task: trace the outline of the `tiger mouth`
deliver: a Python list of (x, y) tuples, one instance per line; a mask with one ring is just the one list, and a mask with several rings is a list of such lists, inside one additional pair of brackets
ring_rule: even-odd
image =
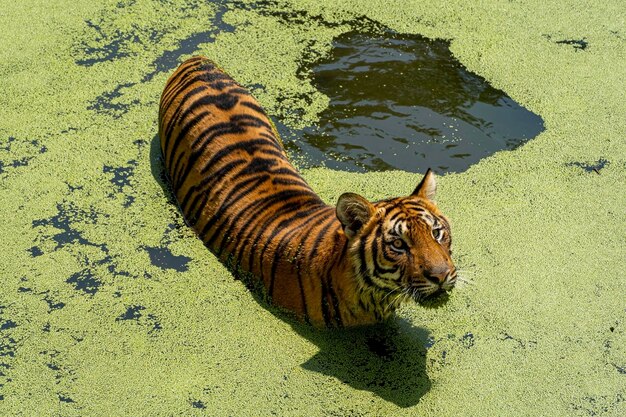
[(413, 299), (415, 302), (424, 307), (435, 308), (440, 307), (448, 301), (450, 297), (450, 290), (440, 288), (435, 291), (424, 294), (425, 293), (416, 293)]
[(454, 287), (443, 288), (443, 287), (436, 288), (430, 287), (426, 287), (422, 285), (408, 285), (410, 286), (400, 287), (390, 291), (386, 290), (380, 291), (380, 302), (397, 306), (404, 302), (413, 301), (421, 305), (427, 305), (429, 306), (434, 304), (439, 305), (446, 302), (449, 297), (449, 293)]

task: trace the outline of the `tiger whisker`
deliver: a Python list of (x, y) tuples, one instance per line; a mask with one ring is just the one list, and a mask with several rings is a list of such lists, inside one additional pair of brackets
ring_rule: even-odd
[(390, 295), (395, 292), (399, 290), (396, 288), (394, 288), (392, 289), (381, 299), (381, 303)]
[(475, 285), (475, 282), (471, 279), (464, 276), (458, 275), (457, 276), (457, 281), (460, 283), (471, 285)]
[[(394, 307), (397, 301), (403, 294), (403, 292), (401, 291), (397, 294), (396, 294), (395, 298), (393, 298), (389, 304), (385, 306), (384, 310), (385, 312), (391, 308)], [(393, 290), (396, 291), (398, 290)]]

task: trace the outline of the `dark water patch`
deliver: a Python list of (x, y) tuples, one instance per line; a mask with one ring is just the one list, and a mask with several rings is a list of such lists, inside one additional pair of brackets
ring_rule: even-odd
[(595, 172), (596, 174), (600, 174), (600, 170), (604, 168), (610, 162), (604, 158), (600, 158), (599, 160), (594, 163), (575, 162), (571, 162), (566, 164), (568, 166), (575, 166), (584, 169), (587, 173)]
[(573, 47), (575, 51), (582, 51), (588, 48), (588, 43), (584, 37), (581, 39), (561, 39), (555, 40), (555, 36), (548, 34), (544, 34), (543, 37), (547, 39), (547, 40), (556, 44), (561, 45), (569, 46)]
[(429, 349), (434, 346), (435, 342), (435, 339), (431, 336), (432, 337), (428, 337), (424, 344), (424, 347), (427, 349)]
[[(0, 327), (0, 367), (7, 369), (11, 368), (11, 364), (7, 362), (8, 358), (15, 358), (17, 342), (11, 335), (12, 333), (11, 329), (17, 328), (17, 324), (11, 320), (5, 320), (1, 318), (4, 313), (5, 306), (0, 305), (0, 321), (3, 321)], [(4, 373), (0, 371), (0, 376), (4, 376)], [(0, 388), (3, 386), (0, 380)]]
[(58, 394), (58, 397), (61, 402), (70, 403), (75, 403), (75, 401), (71, 398), (69, 396), (65, 396), (60, 394)]
[(48, 304), (49, 310), (48, 308), (48, 313), (50, 313), (55, 310), (62, 309), (65, 305), (65, 303), (61, 302), (57, 302), (55, 301), (47, 295), (44, 297), (44, 301)]
[(108, 253), (108, 249), (105, 244), (96, 244), (83, 237), (82, 233), (73, 227), (73, 223), (82, 223), (95, 224), (98, 218), (98, 214), (93, 209), (88, 212), (77, 207), (71, 203), (57, 203), (57, 214), (49, 218), (33, 220), (32, 227), (46, 227), (50, 226), (61, 231), (61, 232), (46, 237), (56, 242), (55, 250), (62, 248), (68, 244), (78, 244), (98, 247), (106, 253)]
[(0, 331), (11, 329), (17, 327), (17, 325), (14, 321), (10, 320), (6, 320), (5, 322), (0, 325)]
[(179, 272), (184, 272), (188, 270), (188, 263), (193, 259), (182, 255), (175, 255), (166, 247), (153, 247), (146, 246), (141, 247), (148, 252), (152, 265), (156, 266), (164, 270), (169, 269), (173, 269)]
[[(194, 53), (202, 43), (214, 42), (218, 34), (224, 32), (235, 32), (235, 27), (223, 21), (223, 16), (229, 9), (227, 1), (216, 1), (217, 10), (213, 18), (207, 24), (210, 30), (194, 33), (179, 42), (179, 46), (172, 50), (165, 51), (152, 62), (153, 70), (146, 73), (140, 81), (142, 83), (149, 82), (158, 74), (172, 71), (180, 64), (183, 57)], [(147, 33), (132, 32), (124, 34), (117, 30), (111, 35), (104, 34), (102, 28), (88, 20), (87, 24), (95, 33), (94, 39), (89, 42), (106, 42), (103, 46), (95, 48), (86, 47), (84, 42), (82, 48), (89, 57), (85, 59), (77, 60), (77, 64), (89, 66), (99, 62), (109, 61), (130, 56), (121, 49), (127, 49), (130, 43), (142, 43), (149, 42), (154, 44), (158, 43), (165, 33), (154, 31)], [(101, 93), (87, 108), (99, 114), (107, 115), (116, 119), (120, 118), (128, 112), (132, 106), (140, 104), (139, 100), (135, 100), (125, 103), (119, 99), (124, 95), (124, 91), (138, 84), (134, 82), (120, 84), (112, 90)], [(177, 9), (183, 12), (194, 13), (184, 6)]]
[(134, 306), (129, 306), (124, 314), (123, 314), (116, 318), (116, 321), (127, 320), (137, 320), (142, 316), (141, 311), (145, 310), (145, 307), (140, 305), (136, 305)]
[(30, 253), (32, 257), (37, 257), (43, 255), (43, 253), (41, 249), (37, 246), (34, 246), (26, 250)]
[(461, 337), (461, 342), (463, 346), (469, 349), (469, 348), (473, 347), (475, 343), (474, 336), (471, 332), (467, 333)]
[(128, 82), (130, 83), (126, 83), (120, 84), (112, 90), (103, 93), (94, 100), (91, 103), (87, 108), (88, 110), (92, 110), (99, 114), (107, 115), (115, 119), (119, 119), (130, 110), (131, 106), (140, 104), (139, 100), (134, 100), (129, 103), (120, 102), (119, 100), (123, 95), (122, 90), (135, 86), (137, 83)]
[(306, 154), (312, 165), (325, 165), (331, 168), (352, 171), (376, 171), (394, 169), (421, 171), (430, 167), (439, 172), (461, 172), (481, 159), (503, 149), (513, 149), (544, 131), (543, 119), (518, 104), (503, 92), (490, 86), (486, 80), (468, 71), (451, 54), (448, 41), (430, 40), (418, 35), (400, 35), (387, 32), (374, 34), (355, 32), (345, 33), (336, 39), (331, 53), (309, 69), (317, 88), (331, 99), (329, 107), (321, 114), (318, 125), (296, 133), (301, 139), (290, 144)]
[(77, 185), (75, 186), (66, 181), (65, 182), (65, 183), (67, 186), (70, 193), (72, 193), (78, 190), (83, 190), (84, 188), (85, 187), (81, 185)]
[(68, 128), (61, 131), (60, 130), (60, 134), (66, 134), (72, 132), (72, 133), (80, 131), (78, 130), (80, 129), (73, 127), (68, 127)]
[(11, 151), (11, 147), (14, 142), (16, 141), (16, 138), (12, 136), (9, 136), (7, 139), (0, 142), (0, 150), (7, 151), (7, 152)]
[(234, 1), (233, 6), (240, 10), (253, 11), (262, 16), (277, 18), (280, 22), (292, 25), (297, 25), (306, 23), (310, 21), (311, 17), (307, 11), (301, 10), (296, 10), (292, 7), (288, 7), (283, 3), (277, 1), (265, 0), (252, 2)]
[(149, 145), (149, 141), (148, 141), (144, 139), (138, 139), (134, 141), (133, 140), (133, 144), (137, 146), (139, 150), (140, 149), (141, 149), (148, 145)]
[[(15, 347), (17, 343), (17, 341), (11, 337), (7, 337), (0, 340), (0, 357), (4, 357), (6, 356), (11, 357), (15, 357)], [(4, 362), (1, 363), (4, 364)]]
[(5, 152), (0, 152), (0, 175), (21, 167), (28, 166), (29, 162), (35, 158), (38, 154), (42, 154), (47, 151), (47, 147), (38, 140), (19, 140), (11, 136), (4, 140), (0, 140), (0, 150)]
[(381, 30), (385, 28), (382, 24), (364, 15), (358, 16), (350, 16), (347, 18), (337, 18), (330, 20), (322, 15), (311, 14), (308, 10), (298, 10), (294, 8), (294, 4), (281, 1), (271, 0), (263, 0), (261, 1), (249, 2), (237, 1), (233, 2), (233, 7), (240, 10), (253, 11), (262, 16), (275, 18), (280, 22), (291, 26), (298, 25), (306, 25), (315, 24), (322, 27), (329, 28), (337, 28), (342, 26), (346, 26), (363, 30)]
[(115, 263), (113, 262), (113, 258), (108, 257), (99, 263), (105, 264), (103, 263), (109, 263), (108, 267), (107, 265), (107, 270), (114, 276), (134, 277), (131, 273), (127, 271), (119, 270), (118, 269), (119, 266)]
[(123, 205), (124, 208), (128, 208), (134, 203), (135, 199), (135, 197), (131, 196), (125, 196), (124, 202)]
[(85, 27), (82, 34), (77, 36), (80, 40), (73, 48), (73, 53), (77, 65), (89, 67), (99, 63), (112, 61), (136, 55), (132, 50), (133, 45), (138, 44), (147, 47), (151, 44), (157, 44), (166, 33), (158, 31), (147, 25), (142, 26), (140, 21), (126, 29), (119, 28), (127, 25), (118, 22), (135, 16), (137, 12), (132, 8), (136, 4), (135, 0), (119, 1), (113, 8), (105, 8), (97, 18), (85, 20)]
[(205, 409), (206, 407), (206, 406), (202, 401), (198, 400), (190, 400), (192, 407), (200, 409)]
[(2, 174), (6, 172), (6, 168), (10, 167), (13, 168), (17, 168), (25, 166), (27, 166), (29, 161), (32, 157), (28, 158), (27, 157), (15, 160), (14, 160), (8, 163), (4, 162), (5, 161), (0, 161), (0, 174)]
[(622, 403), (626, 402), (626, 394), (619, 392), (614, 396), (603, 395), (593, 396), (586, 396), (579, 400), (578, 403), (571, 404), (571, 408), (579, 413), (582, 412), (589, 416), (612, 416), (623, 415), (619, 413)]
[(130, 180), (138, 163), (135, 159), (128, 161), (126, 166), (113, 167), (106, 165), (102, 168), (104, 173), (113, 173), (113, 177), (109, 181), (116, 187), (118, 192), (123, 192), (123, 187), (131, 185)]
[(213, 2), (217, 7), (217, 11), (207, 26), (212, 28), (206, 31), (195, 33), (184, 39), (179, 42), (179, 46), (175, 49), (163, 52), (163, 54), (153, 61), (152, 65), (155, 69), (143, 77), (142, 82), (150, 81), (157, 74), (171, 71), (179, 65), (182, 57), (194, 53), (202, 43), (211, 43), (215, 41), (216, 37), (219, 33), (232, 33), (237, 28), (223, 21), (223, 16), (229, 9), (227, 0)]
[(85, 20), (85, 23), (92, 33), (92, 42), (103, 44), (100, 46), (91, 47), (87, 42), (83, 41), (80, 47), (85, 58), (75, 60), (77, 65), (88, 67), (101, 62), (109, 61), (129, 56), (128, 52), (120, 50), (132, 42), (139, 42), (139, 37), (135, 34), (128, 33), (124, 34), (119, 29), (110, 35), (104, 33), (100, 25), (96, 24), (91, 20)]
[(523, 349), (527, 348), (536, 347), (537, 343), (536, 341), (530, 340), (522, 340), (518, 338), (512, 336), (506, 333), (502, 333), (500, 336), (499, 340), (507, 341), (511, 341), (515, 343), (515, 348), (523, 348)]
[(17, 327), (16, 323), (10, 320), (6, 320), (0, 327), (0, 347), (0, 366), (7, 369), (10, 368), (10, 364), (5, 361), (5, 357), (11, 358), (15, 358), (15, 349), (17, 345), (17, 341), (13, 337), (9, 336), (10, 332), (6, 335), (5, 331)]
[(155, 331), (159, 331), (163, 328), (159, 321), (158, 321), (156, 316), (153, 314), (149, 314), (147, 315), (148, 321), (152, 323), (152, 328), (149, 333), (154, 333)]
[[(128, 190), (131, 190), (131, 179), (138, 164), (137, 160), (130, 160), (126, 166), (114, 167), (106, 165), (102, 168), (104, 173), (112, 173), (113, 176), (110, 181), (116, 189), (116, 193), (125, 193), (125, 187), (129, 187)], [(135, 197), (126, 193), (124, 199), (123, 206), (126, 208), (130, 207), (135, 201)], [(109, 194), (110, 199), (114, 197), (114, 194)]]
[(146, 314), (144, 320), (140, 323), (140, 319), (145, 315), (141, 313), (147, 309), (143, 306), (139, 305), (131, 305), (133, 306), (128, 306), (126, 312), (116, 318), (116, 321), (123, 321), (132, 320), (137, 322), (141, 324), (147, 323), (151, 328), (149, 331), (150, 335), (163, 329), (155, 314)]
[(557, 44), (566, 45), (574, 46), (572, 47), (576, 50), (584, 50), (588, 47), (588, 42), (586, 42), (584, 37), (583, 39), (576, 40), (572, 39), (567, 39), (554, 42)]
[(19, 287), (18, 290), (18, 292), (23, 292), (21, 293), (28, 292), (32, 292), (32, 289), (28, 287)]
[(102, 284), (102, 282), (95, 277), (93, 273), (90, 269), (85, 269), (81, 271), (76, 273), (75, 273), (68, 278), (66, 282), (73, 285), (75, 290), (81, 291), (85, 293), (93, 296), (99, 289)]
[(49, 369), (53, 370), (54, 371), (59, 371), (62, 369), (59, 366), (51, 363), (48, 363), (47, 365)]

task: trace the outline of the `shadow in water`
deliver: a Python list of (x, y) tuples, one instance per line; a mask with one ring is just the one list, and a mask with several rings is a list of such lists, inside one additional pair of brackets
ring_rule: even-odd
[[(318, 353), (301, 365), (304, 369), (333, 377), (355, 389), (368, 391), (387, 401), (391, 402), (400, 407), (410, 407), (418, 403), (422, 396), (429, 391), (431, 384), (426, 372), (426, 347), (429, 337), (429, 332), (426, 328), (415, 327), (405, 320), (396, 318), (384, 324), (353, 329), (318, 330), (299, 323), (291, 323), (293, 329), (299, 334), (314, 343), (320, 349)], [(278, 318), (285, 319), (280, 313)]]
[[(151, 174), (155, 180), (160, 186), (169, 203), (178, 207), (178, 204), (166, 174), (163, 163), (161, 147), (160, 146), (160, 138), (157, 133), (150, 142), (150, 155), (149, 155), (151, 167)], [(179, 211), (182, 217), (182, 212)]]

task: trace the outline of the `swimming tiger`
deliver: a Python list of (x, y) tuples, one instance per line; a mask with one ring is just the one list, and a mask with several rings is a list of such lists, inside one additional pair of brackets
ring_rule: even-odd
[(411, 299), (419, 301), (429, 296), (451, 290), (455, 285), (457, 274), (451, 258), (451, 239), (449, 222), (440, 212), (433, 200), (436, 189), (435, 174), (429, 169), (410, 196), (371, 202), (354, 193), (344, 193), (338, 199), (336, 208), (325, 204), (290, 163), (275, 127), (265, 112), (249, 92), (207, 58), (193, 57), (180, 65), (167, 82), (160, 101), (159, 132), (164, 167), (183, 215), (206, 245), (224, 262), (229, 260), (261, 282), (271, 303), (294, 313), (302, 320), (320, 327), (342, 327), (378, 323), (390, 317), (401, 302)]

